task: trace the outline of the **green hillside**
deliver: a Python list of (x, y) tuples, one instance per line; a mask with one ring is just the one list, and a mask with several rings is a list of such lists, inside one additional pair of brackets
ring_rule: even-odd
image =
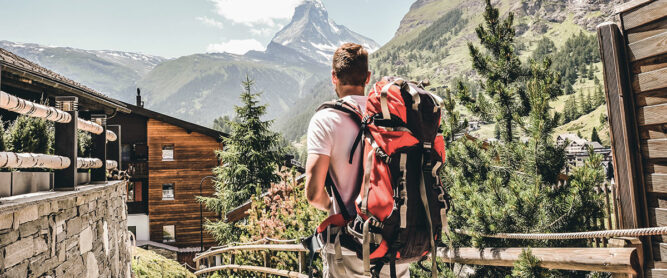
[(324, 68), (317, 68), (293, 67), (275, 64), (264, 61), (255, 61), (230, 54), (196, 54), (168, 61), (159, 65), (138, 83), (146, 97), (146, 105), (150, 108), (177, 117), (189, 120), (205, 126), (211, 126), (213, 119), (223, 115), (232, 116), (233, 106), (239, 102), (238, 96), (241, 89), (240, 82), (247, 75), (256, 81), (255, 89), (263, 92), (262, 101), (268, 105), (268, 118), (276, 118), (281, 114), (294, 108), (295, 99), (309, 91), (325, 73)]
[[(433, 87), (451, 86), (454, 80), (467, 80), (471, 85), (476, 83), (477, 75), (472, 69), (467, 43), (479, 44), (474, 30), (482, 21), (483, 1), (446, 1), (418, 0), (404, 18), (394, 38), (379, 50), (371, 55), (370, 66), (375, 79), (389, 75), (398, 75), (414, 80), (429, 79)], [(511, 12), (515, 15), (514, 26), (518, 37), (515, 44), (524, 66), (529, 65), (530, 59), (540, 60), (547, 56), (551, 58), (554, 70), (560, 73), (563, 79), (563, 92), (577, 96), (594, 93), (602, 79), (597, 43), (592, 27), (605, 20), (601, 15), (612, 14), (605, 11), (612, 8), (616, 1), (599, 1), (595, 4), (562, 2), (545, 0), (539, 1), (519, 1), (501, 0), (497, 3), (503, 16)], [(600, 117), (601, 108), (582, 116), (581, 121), (574, 121), (559, 128), (557, 132), (576, 132), (576, 128), (581, 127), (583, 136), (588, 138), (594, 125), (589, 121), (592, 117)], [(484, 125), (472, 134), (484, 138), (492, 138), (494, 131), (494, 123)], [(565, 94), (552, 101), (552, 106), (556, 112), (564, 112), (565, 101), (571, 97)], [(461, 109), (464, 116), (468, 114), (465, 109)], [(593, 122), (599, 124), (598, 118)], [(587, 126), (581, 126), (586, 121)]]

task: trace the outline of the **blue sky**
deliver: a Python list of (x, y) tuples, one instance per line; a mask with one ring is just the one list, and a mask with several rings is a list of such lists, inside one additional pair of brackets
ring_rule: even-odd
[[(0, 0), (0, 40), (34, 43), (56, 46), (67, 46), (86, 49), (104, 49), (139, 52), (171, 58), (196, 53), (226, 51), (236, 53), (242, 53), (250, 49), (263, 49), (276, 31), (289, 22), (294, 7), (304, 0), (104, 0)], [(382, 44), (392, 38), (403, 16), (414, 0), (322, 0), (333, 20)]]

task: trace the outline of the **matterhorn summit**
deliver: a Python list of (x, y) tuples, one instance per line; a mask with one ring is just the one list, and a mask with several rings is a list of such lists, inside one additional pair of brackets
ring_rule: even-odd
[(329, 18), (328, 13), (320, 0), (306, 0), (296, 7), (291, 22), (287, 25), (275, 35), (268, 48), (272, 48), (272, 45), (278, 44), (292, 49), (320, 63), (326, 64), (330, 64), (333, 52), (342, 44), (348, 42), (354, 42), (362, 45), (370, 52), (377, 50), (379, 46), (376, 42), (371, 39), (354, 32), (344, 26), (336, 24), (333, 20)]

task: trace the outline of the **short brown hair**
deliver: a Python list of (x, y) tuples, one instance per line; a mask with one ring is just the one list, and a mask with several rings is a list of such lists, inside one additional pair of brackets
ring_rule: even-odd
[(368, 52), (361, 45), (353, 43), (345, 43), (336, 50), (333, 56), (333, 61), (332, 65), (333, 71), (342, 85), (352, 85), (365, 86), (367, 78), (368, 68)]

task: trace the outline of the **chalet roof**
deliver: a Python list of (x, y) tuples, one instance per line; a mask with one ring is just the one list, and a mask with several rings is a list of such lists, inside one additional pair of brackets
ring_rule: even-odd
[(78, 97), (87, 99), (126, 113), (129, 111), (122, 102), (109, 97), (103, 94), (41, 66), (0, 47), (0, 65), (3, 71), (11, 72), (27, 79), (37, 81), (53, 87), (61, 89)]
[(562, 134), (558, 135), (558, 139), (560, 139), (572, 141), (581, 140), (581, 138), (575, 134), (568, 133), (566, 134)]
[(197, 132), (214, 138), (220, 141), (222, 137), (229, 137), (229, 134), (206, 127), (193, 123), (189, 122), (176, 118), (151, 110), (138, 106), (127, 103), (123, 103), (131, 112), (145, 117), (157, 120), (177, 126), (182, 128), (190, 132)]
[(593, 149), (601, 149), (606, 147), (603, 146), (599, 143), (595, 141), (593, 142), (587, 142), (586, 145), (589, 146), (593, 147)]

